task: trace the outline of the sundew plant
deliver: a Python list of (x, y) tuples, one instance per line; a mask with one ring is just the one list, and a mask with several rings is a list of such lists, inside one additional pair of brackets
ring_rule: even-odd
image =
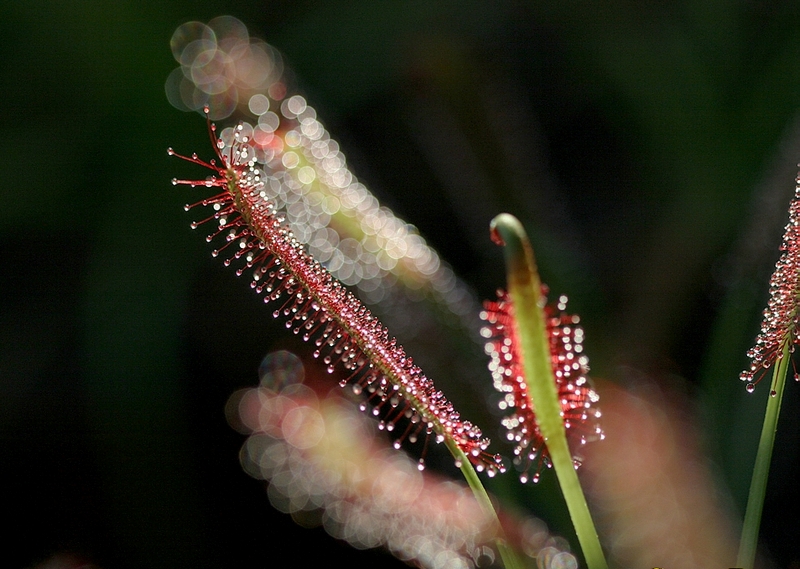
[[(227, 15), (205, 23), (189, 22), (176, 29), (170, 46), (179, 65), (167, 80), (167, 94), (174, 107), (204, 114), (211, 147), (167, 152), (192, 166), (172, 182), (185, 198), (193, 230), (202, 233), (217, 258), (264, 300), (264, 317), (279, 320), (300, 348), (268, 353), (259, 372), (259, 385), (233, 394), (225, 410), (230, 424), (248, 437), (241, 451), (242, 466), (251, 476), (267, 481), (271, 503), (300, 523), (320, 524), (331, 534), (360, 548), (383, 547), (408, 564), (436, 568), (488, 566), (603, 569), (645, 559), (649, 566), (741, 567), (755, 568), (759, 524), (783, 388), (797, 336), (798, 196), (794, 199), (763, 325), (742, 377), (750, 393), (771, 366), (774, 373), (738, 554), (710, 479), (702, 469), (684, 468), (674, 433), (680, 430), (646, 395), (634, 396), (608, 384), (605, 390), (590, 377), (591, 339), (561, 291), (551, 291), (540, 279), (533, 247), (522, 222), (509, 213), (497, 212), (485, 234), (505, 259), (506, 273), (497, 275), (497, 297), (481, 303), (416, 229), (380, 203), (350, 170), (341, 148), (294, 83), (277, 49), (251, 36), (242, 22)], [(392, 332), (392, 321), (406, 322), (400, 330), (413, 339), (415, 326), (435, 330), (443, 348), (468, 351), (480, 343), (486, 356), (481, 364), (465, 355), (462, 361), (474, 368), (463, 381), (494, 386), (494, 396), (469, 408), (494, 406), (481, 425), (442, 391)], [(511, 495), (491, 497), (496, 478), (514, 477), (527, 493), (542, 492), (549, 477), (574, 531), (574, 540), (552, 535), (542, 521), (521, 512)], [(466, 487), (428, 464), (441, 461), (442, 446), (462, 474)], [(636, 433), (623, 440), (613, 438), (625, 421), (636, 421)], [(660, 490), (652, 500), (644, 489), (646, 481), (658, 481)], [(637, 474), (626, 480), (623, 465)], [(611, 394), (607, 413), (604, 392)]]

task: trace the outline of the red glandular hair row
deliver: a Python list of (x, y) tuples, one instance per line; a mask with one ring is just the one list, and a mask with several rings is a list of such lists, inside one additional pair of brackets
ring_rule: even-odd
[[(780, 248), (782, 252), (770, 280), (768, 305), (764, 311), (760, 332), (757, 337), (755, 346), (748, 351), (747, 355), (751, 362), (749, 368), (740, 373), (740, 380), (747, 382), (746, 389), (751, 393), (768, 368), (772, 367), (779, 358), (783, 357), (784, 347), (788, 345), (792, 353), (799, 340), (798, 335), (798, 327), (800, 320), (798, 297), (800, 293), (800, 174), (796, 180), (795, 194), (790, 204), (789, 217)], [(795, 370), (795, 379), (800, 379)]]
[[(522, 353), (516, 328), (512, 302), (506, 291), (498, 291), (498, 301), (486, 301), (481, 316), (487, 323), (482, 335), (487, 338), (486, 351), (491, 358), (490, 367), (496, 389), (504, 395), (499, 404), (501, 409), (508, 412), (503, 422), (509, 440), (515, 443), (515, 463), (521, 466), (520, 480), (538, 482), (542, 466), (551, 466), (548, 450), (539, 429), (525, 374)], [(594, 406), (600, 399), (588, 380), (588, 359), (583, 353), (583, 332), (577, 316), (564, 313), (567, 299), (562, 295), (556, 305), (547, 305), (544, 309), (550, 352), (550, 361), (557, 388), (561, 411), (576, 467), (580, 465), (581, 458), (575, 449), (589, 441), (605, 437), (597, 421), (602, 413)], [(543, 297), (548, 291), (543, 287)]]
[(238, 264), (237, 276), (248, 273), (252, 276), (251, 287), (276, 307), (272, 316), (285, 318), (287, 327), (317, 347), (314, 355), (324, 361), (330, 373), (338, 365), (350, 374), (340, 385), (351, 384), (356, 392), (366, 391), (376, 416), (385, 411), (381, 426), (391, 431), (399, 419), (408, 418), (408, 425), (394, 444), (398, 449), (404, 439), (414, 442), (422, 433), (426, 438), (434, 433), (437, 442), (452, 441), (466, 454), (480, 472), (484, 470), (491, 476), (504, 469), (500, 457), (486, 452), (489, 442), (478, 427), (461, 418), (453, 406), (413, 362), (377, 318), (350, 292), (310, 255), (295, 238), (264, 192), (265, 174), (255, 166), (252, 143), (245, 137), (236, 134), (230, 146), (216, 139), (214, 125), (209, 126), (218, 161), (205, 162), (194, 155), (185, 158), (168, 149), (169, 153), (212, 170), (216, 174), (203, 181), (173, 180), (173, 184), (222, 188), (222, 192), (186, 207), (187, 211), (197, 206), (211, 207), (214, 213), (201, 221), (192, 223), (193, 229), (205, 223), (215, 226), (207, 238), (208, 242), (221, 241), (222, 245), (212, 252), (212, 256), (223, 256), (225, 265)]

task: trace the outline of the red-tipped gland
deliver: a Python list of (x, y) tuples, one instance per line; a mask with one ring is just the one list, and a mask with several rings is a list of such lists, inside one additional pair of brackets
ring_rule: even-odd
[(453, 406), (413, 362), (378, 319), (350, 292), (304, 249), (265, 196), (265, 173), (255, 166), (253, 142), (235, 128), (233, 139), (227, 142), (216, 138), (214, 125), (209, 120), (209, 132), (218, 160), (204, 161), (194, 155), (186, 157), (169, 150), (171, 154), (211, 170), (216, 174), (202, 181), (174, 180), (174, 184), (222, 188), (221, 192), (194, 205), (211, 206), (215, 213), (191, 225), (214, 224), (208, 239), (224, 241), (215, 253), (223, 256), (225, 265), (238, 264), (237, 276), (249, 271), (252, 276), (251, 287), (264, 297), (264, 301), (278, 303), (277, 317), (286, 317), (288, 327), (318, 347), (315, 357), (321, 356), (331, 372), (335, 365), (350, 374), (345, 383), (367, 393), (369, 401), (379, 409), (386, 408), (389, 412), (384, 420), (393, 426), (401, 414), (408, 420), (408, 426), (399, 439), (414, 442), (424, 433), (425, 445), (430, 434), (435, 432), (437, 442), (450, 440), (481, 470), (491, 476), (504, 470), (501, 458), (486, 451), (489, 443), (478, 427), (462, 419)]

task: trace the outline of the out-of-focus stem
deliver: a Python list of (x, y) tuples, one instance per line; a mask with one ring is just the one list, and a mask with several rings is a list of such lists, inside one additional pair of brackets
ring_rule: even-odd
[(532, 249), (524, 229), (519, 221), (510, 214), (500, 214), (491, 222), (492, 239), (503, 245), (507, 268), (508, 291), (512, 301), (526, 380), (540, 431), (545, 441), (557, 476), (585, 559), (589, 569), (607, 569), (607, 565), (572, 459), (568, 444), (550, 359), (550, 350), (546, 329), (541, 282), (538, 275)]
[(786, 338), (781, 355), (774, 368), (772, 383), (766, 407), (765, 415), (751, 482), (745, 514), (737, 559), (737, 566), (746, 569), (752, 569), (756, 554), (760, 524), (767, 484), (771, 459), (786, 377), (789, 369), (791, 357), (791, 338)]
[(505, 569), (524, 569), (524, 566), (514, 550), (508, 543), (496, 512), (490, 499), (472, 464), (461, 448), (449, 439), (446, 439), (445, 444), (454, 457), (474, 496), (484, 513), (493, 523), (494, 539)]

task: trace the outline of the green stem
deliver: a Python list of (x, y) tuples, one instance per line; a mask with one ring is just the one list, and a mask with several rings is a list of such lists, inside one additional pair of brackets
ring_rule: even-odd
[(488, 519), (492, 520), (494, 526), (495, 543), (504, 565), (505, 569), (523, 569), (524, 567), (513, 548), (508, 543), (496, 512), (490, 498), (473, 467), (469, 459), (452, 438), (446, 438), (445, 442), (447, 447), (456, 460), (476, 500)]
[(737, 561), (737, 566), (746, 569), (752, 569), (756, 554), (761, 517), (766, 490), (771, 459), (786, 377), (789, 368), (791, 357), (790, 347), (792, 342), (788, 339), (784, 344), (782, 354), (774, 368), (772, 383), (766, 407), (765, 415), (750, 487), (743, 525)]
[(576, 472), (568, 445), (555, 380), (550, 361), (550, 349), (547, 335), (540, 280), (537, 272), (532, 249), (523, 227), (516, 218), (508, 214), (500, 214), (492, 222), (491, 228), (493, 240), (504, 245), (509, 293), (514, 309), (514, 314), (528, 389), (536, 415), (537, 424), (545, 441), (585, 559), (589, 569), (607, 569), (607, 564)]

